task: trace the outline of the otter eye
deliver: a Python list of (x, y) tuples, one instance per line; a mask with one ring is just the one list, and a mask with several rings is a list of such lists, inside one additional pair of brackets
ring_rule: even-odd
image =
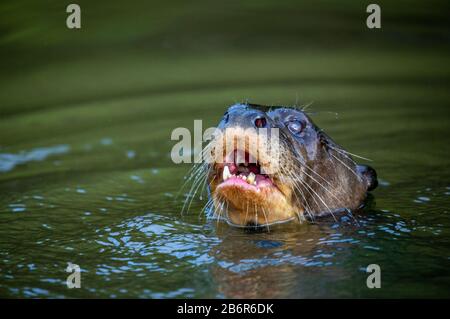
[(294, 120), (287, 123), (287, 125), (288, 129), (294, 134), (299, 134), (305, 127), (305, 123), (301, 121), (297, 120)]

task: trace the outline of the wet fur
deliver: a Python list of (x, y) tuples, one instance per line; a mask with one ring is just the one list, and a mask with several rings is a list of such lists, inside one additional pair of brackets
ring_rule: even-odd
[[(280, 168), (276, 175), (277, 184), (289, 203), (289, 207), (280, 202), (281, 207), (273, 209), (273, 203), (262, 203), (260, 207), (252, 207), (253, 213), (257, 216), (252, 219), (245, 216), (250, 212), (239, 212), (243, 215), (239, 219), (234, 218), (232, 224), (247, 225), (269, 224), (277, 221), (277, 218), (287, 220), (285, 216), (291, 215), (300, 221), (304, 220), (305, 216), (311, 219), (344, 210), (354, 210), (359, 208), (363, 203), (368, 191), (373, 190), (377, 185), (376, 171), (367, 165), (359, 165), (353, 160), (352, 156), (335, 142), (312, 122), (311, 118), (301, 110), (295, 108), (281, 107), (269, 107), (252, 104), (238, 104), (230, 107), (219, 124), (219, 128), (224, 129), (240, 123), (232, 120), (233, 116), (240, 120), (239, 115), (253, 110), (265, 114), (273, 127), (279, 127), (281, 149)], [(212, 215), (217, 218), (224, 218), (230, 223), (230, 203), (234, 199), (253, 200), (252, 195), (236, 191), (231, 194), (217, 194), (216, 190), (219, 179), (213, 165), (203, 163), (195, 169), (197, 174), (201, 173), (204, 185), (208, 184), (210, 199), (204, 209), (212, 211)], [(295, 118), (305, 122), (306, 126), (299, 137), (294, 134), (286, 127), (285, 123), (288, 118)], [(281, 218), (276, 215), (269, 221), (268, 216), (279, 208)], [(199, 187), (197, 176), (197, 186), (192, 188), (194, 195)]]

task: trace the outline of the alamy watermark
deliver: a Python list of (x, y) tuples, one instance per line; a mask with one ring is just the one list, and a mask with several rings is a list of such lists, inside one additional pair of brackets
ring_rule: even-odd
[(366, 22), (366, 24), (369, 29), (380, 29), (381, 27), (381, 7), (377, 4), (369, 4), (366, 9), (366, 12), (371, 14), (367, 17)]
[(366, 281), (366, 284), (369, 289), (377, 288), (381, 288), (381, 269), (379, 265), (377, 264), (371, 264), (367, 266), (366, 271), (368, 273), (372, 273), (367, 277)]
[(79, 5), (77, 4), (69, 4), (66, 8), (66, 13), (70, 13), (67, 18), (66, 20), (66, 24), (67, 28), (72, 29), (80, 29), (81, 27), (81, 9)]
[(81, 269), (79, 265), (68, 262), (68, 266), (65, 271), (71, 273), (67, 278), (66, 280), (66, 284), (69, 289), (77, 288), (81, 288)]
[(223, 129), (212, 127), (202, 131), (202, 120), (194, 120), (194, 132), (193, 137), (189, 128), (179, 127), (174, 129), (171, 134), (171, 141), (179, 141), (172, 147), (171, 158), (175, 164), (186, 163), (205, 163), (212, 164), (233, 163), (237, 165), (242, 164), (258, 164), (263, 168), (267, 174), (278, 169), (280, 154), (280, 149), (279, 128), (249, 128), (231, 127)]
[[(74, 3), (70, 4), (66, 7), (66, 13), (70, 13), (69, 14), (66, 19), (66, 24), (67, 28), (72, 29), (81, 29), (81, 9), (80, 5)], [(381, 29), (381, 9), (380, 5), (376, 4), (369, 4), (366, 8), (366, 13), (370, 13), (366, 19), (366, 26), (370, 29)]]

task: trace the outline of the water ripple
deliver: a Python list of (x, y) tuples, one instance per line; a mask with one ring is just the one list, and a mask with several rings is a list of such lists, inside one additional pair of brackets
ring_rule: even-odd
[(17, 166), (23, 164), (34, 161), (43, 161), (48, 157), (52, 155), (57, 155), (67, 153), (70, 149), (69, 145), (62, 144), (64, 145), (59, 145), (48, 147), (35, 148), (29, 151), (23, 151), (19, 153), (15, 154), (9, 153), (0, 153), (0, 172), (8, 172), (12, 170)]

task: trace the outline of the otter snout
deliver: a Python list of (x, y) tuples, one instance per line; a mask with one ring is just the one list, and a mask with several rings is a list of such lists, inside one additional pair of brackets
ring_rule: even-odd
[(269, 127), (271, 120), (263, 110), (260, 110), (251, 108), (247, 105), (238, 104), (231, 107), (229, 109), (225, 114), (223, 119), (218, 128), (235, 127), (239, 127), (245, 129), (250, 128), (254, 129), (263, 128)]
[(359, 173), (363, 178), (366, 183), (367, 187), (367, 191), (371, 191), (375, 189), (378, 185), (377, 174), (375, 170), (371, 167), (367, 165), (359, 165), (358, 164), (357, 169)]

